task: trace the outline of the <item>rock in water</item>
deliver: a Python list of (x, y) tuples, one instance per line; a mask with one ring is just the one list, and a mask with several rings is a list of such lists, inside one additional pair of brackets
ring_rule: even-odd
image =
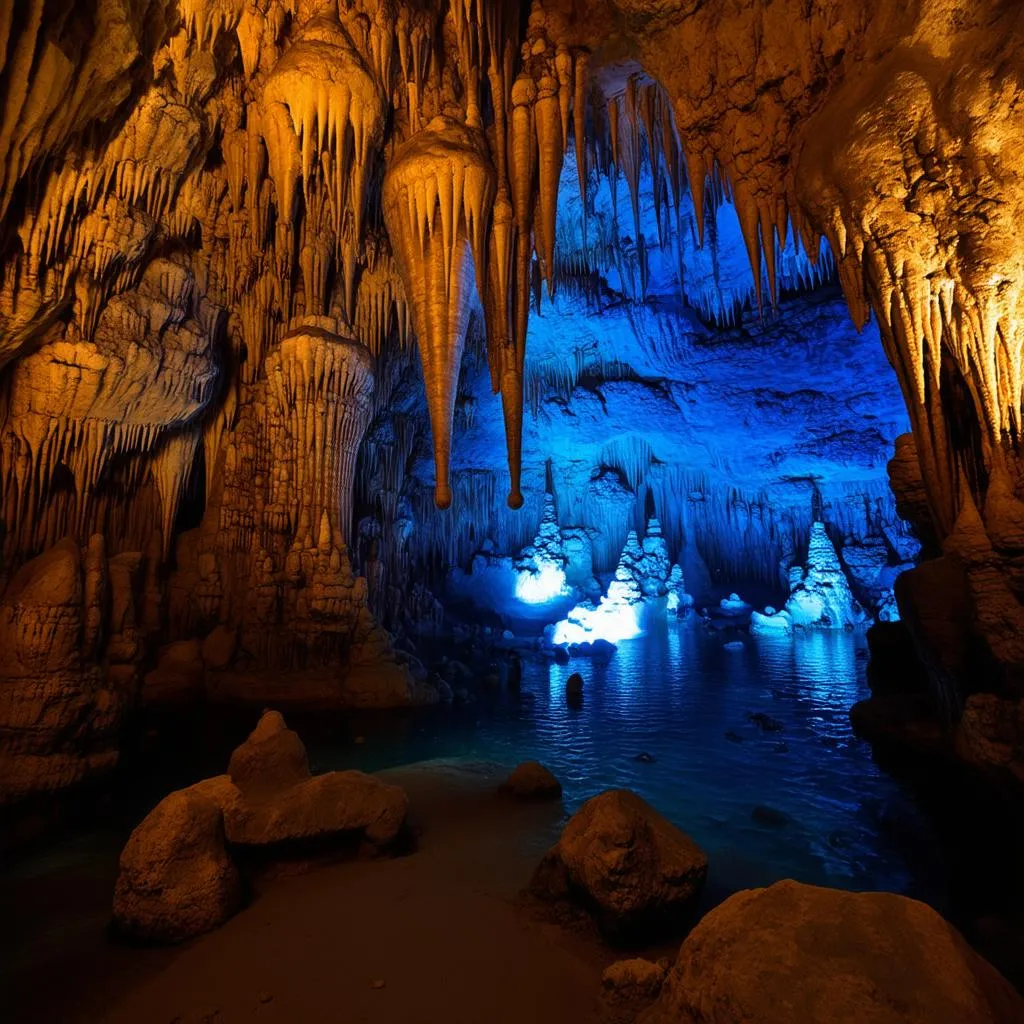
[(578, 673), (572, 673), (566, 681), (565, 688), (566, 697), (570, 699), (577, 699), (582, 697), (583, 693), (584, 682), (582, 676)]
[(976, 1024), (1008, 1024), (1024, 1020), (1024, 1001), (998, 972), (970, 949), (958, 932), (932, 909), (917, 901), (888, 893), (854, 893), (805, 885), (787, 879), (768, 888), (738, 892), (706, 916), (688, 936), (654, 1006), (640, 1017), (640, 1024), (876, 1024), (931, 1024), (961, 1022)]
[(209, 931), (230, 917), (241, 903), (241, 886), (238, 873), (225, 849), (222, 811), (215, 803), (193, 790), (182, 790), (166, 796), (132, 833), (120, 857), (120, 870), (115, 889), (113, 912), (117, 925), (126, 933), (141, 939), (176, 942)]
[(707, 878), (707, 857), (701, 849), (638, 796), (627, 790), (609, 790), (589, 800), (570, 820), (557, 844), (547, 853), (536, 870), (530, 886), (531, 893), (544, 901), (568, 904), (591, 915), (605, 934), (616, 939), (664, 932), (677, 925)]
[(560, 782), (546, 767), (535, 761), (521, 763), (499, 787), (499, 793), (523, 799), (556, 799), (562, 795), (562, 788)]

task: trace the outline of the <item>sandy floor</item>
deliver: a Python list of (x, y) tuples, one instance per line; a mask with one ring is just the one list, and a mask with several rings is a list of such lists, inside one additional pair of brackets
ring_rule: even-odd
[(5, 895), (3, 909), (37, 918), (3, 930), (29, 937), (29, 944), (5, 956), (0, 981), (9, 991), (13, 1016), (0, 1015), (16, 1022), (113, 1022), (128, 1024), (255, 1021), (399, 1024), (566, 1024), (585, 1024), (600, 1018), (600, 972), (615, 956), (594, 940), (533, 919), (514, 902), (540, 855), (556, 836), (564, 816), (560, 805), (520, 805), (494, 796), (499, 774), (485, 766), (434, 766), (384, 773), (407, 788), (421, 837), (415, 854), (386, 861), (326, 865), (266, 882), (250, 905), (219, 930), (172, 950), (128, 949), (104, 937), (114, 870), (110, 855), (99, 856), (86, 876), (55, 860), (21, 882), (17, 896)]

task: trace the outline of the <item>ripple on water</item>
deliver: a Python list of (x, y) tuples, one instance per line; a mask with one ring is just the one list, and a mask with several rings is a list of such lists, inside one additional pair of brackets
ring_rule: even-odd
[[(939, 845), (907, 789), (874, 765), (869, 747), (852, 734), (847, 711), (866, 694), (862, 635), (844, 632), (808, 632), (789, 637), (748, 637), (740, 649), (725, 649), (722, 640), (688, 624), (666, 623), (639, 639), (623, 642), (607, 664), (576, 660), (568, 665), (524, 663), (522, 692), (465, 708), (442, 709), (413, 726), (368, 734), (365, 746), (326, 745), (314, 752), (321, 768), (351, 766), (374, 769), (427, 759), (453, 758), (514, 764), (527, 759), (541, 760), (561, 779), (570, 812), (594, 793), (610, 787), (633, 788), (709, 852), (715, 888), (727, 891), (788, 877), (842, 888), (891, 890), (926, 899), (941, 908), (946, 876)], [(576, 707), (565, 702), (565, 681), (574, 670), (585, 676), (584, 698)]]

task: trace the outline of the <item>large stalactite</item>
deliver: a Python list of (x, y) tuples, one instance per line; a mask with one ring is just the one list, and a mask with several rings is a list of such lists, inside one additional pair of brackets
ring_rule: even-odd
[[(1019, 763), (1024, 736), (991, 733), (1024, 698), (1021, 433), (1024, 327), (1024, 183), (1020, 179), (1024, 14), (1013, 3), (931, 0), (883, 8), (866, 0), (752, 0), (726, 3), (467, 0), (186, 0), (32, 0), (0, 8), (0, 605), (22, 659), (0, 679), (1, 736), (18, 757), (65, 756), (22, 708), (41, 674), (30, 647), (45, 642), (67, 653), (59, 669), (86, 703), (131, 707), (144, 669), (157, 665), (154, 689), (183, 658), (201, 675), (231, 667), (309, 669), (393, 654), (369, 613), (365, 581), (354, 572), (353, 473), (363, 431), (393, 404), (410, 343), (420, 354), (430, 415), (438, 507), (459, 502), (450, 454), (466, 335), (483, 326), (487, 364), (506, 432), (512, 509), (523, 507), (522, 453), (529, 319), (545, 288), (595, 294), (609, 266), (644, 300), (654, 240), (641, 233), (640, 166), (650, 167), (659, 247), (685, 250), (680, 210), (688, 192), (697, 239), (714, 230), (716, 208), (734, 203), (752, 269), (751, 310), (718, 287), (690, 300), (696, 315), (725, 322), (769, 312), (784, 289), (799, 290), (836, 266), (855, 322), (874, 314), (909, 408), (914, 440), (901, 443), (892, 478), (962, 590), (970, 613), (960, 649), (986, 651), (985, 671), (971, 680), (934, 658), (935, 596), (910, 573), (901, 598), (951, 715), (974, 724), (964, 749)], [(381, 455), (388, 478), (378, 495), (388, 538), (403, 536), (400, 494), (418, 439), (398, 421), (362, 448)], [(589, 214), (595, 180), (608, 177), (616, 207), (620, 173), (630, 200), (613, 237)], [(562, 162), (575, 158), (583, 213), (567, 238), (557, 220)], [(99, 719), (81, 762), (103, 766), (117, 711)], [(809, 256), (793, 274), (783, 258), (795, 234)], [(78, 781), (78, 768), (40, 774), (39, 788)], [(409, 571), (401, 540), (388, 540), (391, 572)], [(99, 579), (109, 579), (115, 602), (87, 598)]]

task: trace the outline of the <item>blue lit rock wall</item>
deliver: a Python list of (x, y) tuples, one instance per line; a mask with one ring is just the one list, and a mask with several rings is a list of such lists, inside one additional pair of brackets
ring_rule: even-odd
[[(688, 589), (700, 595), (709, 588), (754, 580), (779, 588), (788, 561), (803, 554), (811, 522), (821, 518), (839, 542), (881, 537), (883, 526), (899, 530), (885, 468), (896, 436), (909, 428), (903, 401), (873, 324), (857, 335), (824, 253), (816, 269), (790, 243), (778, 259), (781, 300), (772, 312), (763, 281), (765, 315), (759, 317), (750, 267), (733, 208), (726, 202), (708, 222), (706, 244), (698, 249), (692, 206), (684, 196), (676, 227), (661, 245), (650, 175), (643, 175), (639, 192), (640, 240), (636, 235), (626, 182), (618, 181), (616, 215), (609, 181), (592, 173), (585, 243), (575, 164), (570, 153), (563, 169), (559, 208), (556, 296), (542, 295), (530, 321), (526, 368), (527, 407), (523, 435), (523, 509), (506, 508), (507, 473), (500, 399), (491, 393), (479, 315), (473, 318), (459, 390), (452, 457), (454, 505), (440, 512), (432, 504), (433, 475), (422, 387), (415, 364), (396, 368), (391, 411), (371, 429), (364, 460), (377, 463), (364, 486), (364, 503), (380, 505), (381, 487), (394, 489), (385, 545), (404, 566), (466, 566), (481, 547), (512, 556), (533, 539), (540, 524), (546, 488), (554, 494), (560, 524), (591, 544), (594, 572), (613, 570), (629, 529), (641, 529), (652, 510), (662, 523), (671, 556), (683, 564)], [(671, 205), (662, 204), (661, 220), (676, 222)], [(388, 459), (404, 462), (400, 469), (380, 469)]]

